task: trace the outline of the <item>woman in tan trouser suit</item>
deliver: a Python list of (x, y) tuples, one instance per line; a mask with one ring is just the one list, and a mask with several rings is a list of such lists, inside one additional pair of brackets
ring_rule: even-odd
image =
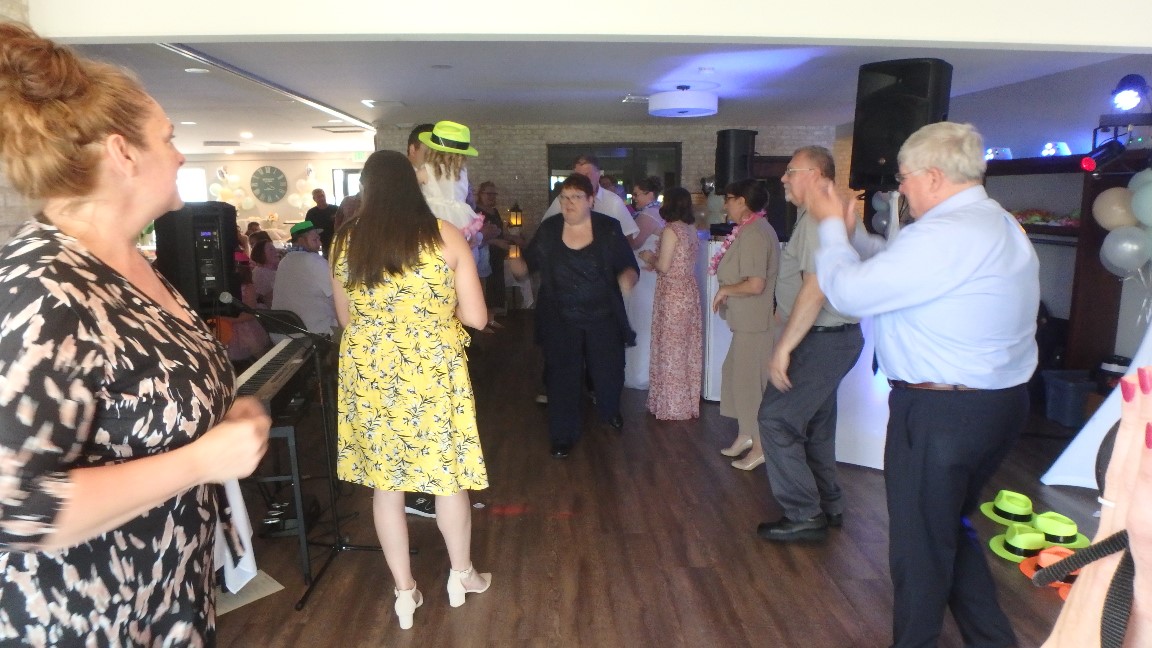
[(743, 180), (729, 185), (725, 192), (725, 210), (729, 220), (737, 224), (731, 243), (715, 266), (720, 287), (711, 305), (727, 322), (734, 335), (722, 369), (721, 414), (738, 420), (738, 435), (732, 445), (720, 451), (726, 456), (737, 457), (748, 450), (746, 458), (732, 461), (732, 467), (750, 471), (764, 463), (757, 417), (762, 395), (768, 383), (768, 362), (773, 346), (774, 290), (779, 264), (779, 240), (774, 230), (761, 213), (767, 207), (768, 195), (763, 186), (753, 180)]

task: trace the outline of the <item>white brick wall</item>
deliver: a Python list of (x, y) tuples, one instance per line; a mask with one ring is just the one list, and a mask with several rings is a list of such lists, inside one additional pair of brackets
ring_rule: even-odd
[(0, 20), (5, 21), (13, 21), (27, 24), (29, 20), (28, 15), (28, 8), (26, 0), (0, 0)]
[[(598, 125), (472, 126), (472, 141), (481, 154), (468, 162), (470, 180), (475, 185), (487, 180), (495, 181), (500, 192), (500, 208), (505, 209), (515, 201), (519, 203), (525, 214), (525, 225), (532, 229), (547, 206), (547, 144), (610, 142), (681, 142), (681, 174), (683, 186), (693, 192), (699, 192), (699, 178), (715, 174), (716, 131), (731, 128), (757, 130), (756, 152), (762, 155), (787, 155), (800, 146), (815, 144), (833, 147), (835, 140), (835, 127), (790, 127), (766, 125), (725, 125), (708, 122), (685, 123), (679, 120), (669, 120), (665, 123), (636, 125)], [(376, 148), (405, 151), (408, 131), (385, 126), (376, 135)]]

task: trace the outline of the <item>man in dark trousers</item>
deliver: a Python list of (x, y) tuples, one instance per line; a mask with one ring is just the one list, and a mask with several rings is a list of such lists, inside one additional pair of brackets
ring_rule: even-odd
[(982, 137), (971, 125), (943, 122), (925, 126), (909, 137), (899, 152), (897, 181), (914, 219), (891, 243), (865, 233), (829, 182), (819, 188), (808, 208), (819, 224), (818, 281), (834, 307), (860, 317), (871, 317), (879, 366), (892, 385), (885, 455), (891, 574), (894, 587), (894, 645), (901, 648), (937, 645), (945, 609), (950, 608), (967, 646), (996, 647), (1016, 645), (1013, 629), (998, 604), (994, 584), (980, 544), (966, 518), (978, 505), (982, 488), (1014, 444), (1026, 420), (1029, 406), (1027, 384), (1037, 364), (1035, 333), (1039, 296), (1039, 264), (1033, 247), (1013, 216), (988, 196), (982, 184), (985, 167)]
[(786, 322), (769, 360), (769, 384), (764, 393), (758, 417), (768, 478), (773, 495), (785, 513), (778, 521), (760, 524), (756, 532), (768, 541), (824, 540), (828, 527), (841, 525), (843, 506), (837, 478), (836, 457), (837, 392), (840, 381), (856, 363), (864, 343), (857, 319), (839, 312), (827, 303), (818, 283), (815, 256), (818, 247), (817, 222), (811, 217), (808, 202), (821, 182), (831, 182), (836, 175), (832, 155), (825, 147), (809, 146), (795, 151), (782, 178), (787, 199), (799, 208), (796, 226), (782, 254), (775, 289), (778, 316)]

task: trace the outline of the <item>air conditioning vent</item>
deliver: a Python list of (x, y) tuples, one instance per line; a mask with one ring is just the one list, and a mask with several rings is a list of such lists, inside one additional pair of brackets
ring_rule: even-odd
[(330, 125), (314, 126), (313, 128), (336, 134), (357, 134), (366, 132), (366, 129), (358, 126), (345, 124), (345, 125), (334, 124)]

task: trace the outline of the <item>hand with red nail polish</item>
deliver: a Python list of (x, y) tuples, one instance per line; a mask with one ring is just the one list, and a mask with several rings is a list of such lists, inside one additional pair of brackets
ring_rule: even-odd
[[(1121, 418), (1105, 478), (1103, 498), (1115, 504), (1101, 508), (1100, 524), (1092, 542), (1097, 542), (1123, 529), (1128, 529), (1137, 566), (1136, 593), (1126, 646), (1152, 646), (1152, 587), (1145, 581), (1152, 580), (1152, 509), (1147, 498), (1141, 499), (1141, 494), (1152, 494), (1152, 387), (1152, 368), (1145, 367), (1121, 380)], [(1119, 553), (1092, 562), (1082, 569), (1044, 648), (1078, 648), (1100, 645), (1100, 629), (1104, 601), (1120, 560)], [(1144, 569), (1136, 551), (1143, 548), (1141, 555), (1149, 558)]]

